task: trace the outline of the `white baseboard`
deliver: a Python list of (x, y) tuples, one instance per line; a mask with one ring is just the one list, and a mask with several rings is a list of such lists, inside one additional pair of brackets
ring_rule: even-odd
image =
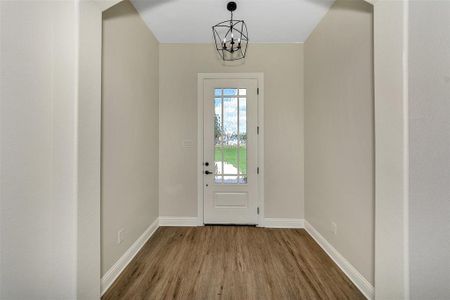
[(193, 227), (198, 226), (200, 225), (199, 221), (197, 217), (170, 217), (164, 216), (166, 217), (159, 217), (159, 226), (167, 226), (188, 227)]
[(304, 228), (304, 219), (283, 218), (264, 218), (264, 222), (263, 227), (272, 228)]
[(305, 229), (321, 247), (340, 268), (349, 278), (357, 287), (364, 295), (368, 299), (374, 299), (374, 287), (358, 272), (356, 268), (335, 249), (309, 222), (305, 221)]
[(101, 280), (101, 294), (103, 295), (117, 278), (148, 240), (158, 228), (159, 221), (158, 217), (145, 231), (131, 246), (120, 258), (104, 275)]

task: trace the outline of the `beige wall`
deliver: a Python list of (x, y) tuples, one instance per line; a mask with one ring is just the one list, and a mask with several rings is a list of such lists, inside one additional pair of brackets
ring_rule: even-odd
[[(321, 233), (370, 283), (374, 284), (374, 115), (372, 6), (362, 1), (338, 1), (332, 7), (305, 43), (305, 208), (307, 221)], [(337, 233), (333, 234), (332, 225), (333, 221), (337, 226)]]
[(449, 30), (450, 26), (450, 1), (410, 1), (409, 16), (409, 168), (409, 194), (410, 200), (409, 213), (410, 299), (450, 299), (450, 184), (449, 164), (450, 160), (450, 86), (450, 54), (448, 50), (450, 46)]
[(0, 261), (0, 299), (76, 299), (77, 245), (77, 207), (76, 174), (77, 122), (75, 113), (77, 106), (77, 13), (75, 1), (0, 1), (0, 176)]
[(101, 237), (100, 220), (101, 202), (100, 204), (101, 160), (101, 76), (102, 28), (102, 11), (93, 1), (80, 1), (79, 6), (79, 28), (78, 35), (80, 40), (78, 62), (79, 69), (78, 78), (78, 109), (77, 113), (78, 119), (78, 163), (77, 167), (78, 175), (77, 183), (78, 193), (77, 214), (78, 212), (77, 243), (77, 299), (95, 299), (100, 297), (100, 282), (101, 276), (100, 271), (101, 252), (100, 241)]
[[(103, 275), (126, 251), (158, 216), (158, 43), (129, 1), (124, 1), (104, 12), (103, 17), (103, 81), (102, 126), (102, 273)], [(124, 228), (124, 239), (121, 244), (117, 244), (117, 233)]]
[[(176, 216), (197, 217), (197, 209), (197, 73), (215, 73), (264, 72), (265, 79), (265, 217), (280, 218), (303, 218), (303, 54), (303, 44), (252, 44), (249, 49), (248, 57), (244, 63), (239, 63), (232, 66), (226, 66), (218, 60), (213, 45), (209, 44), (160, 44), (160, 51), (160, 186), (160, 216)], [(193, 140), (194, 148), (182, 148), (183, 140)]]
[(407, 6), (409, 1), (375, 1), (374, 10), (374, 67), (376, 71), (374, 76), (375, 96), (375, 196), (376, 200), (375, 213), (375, 294), (377, 299), (408, 299), (408, 252), (407, 247), (408, 223), (407, 219), (408, 209), (408, 171), (407, 162), (408, 158), (407, 129), (407, 62), (404, 58), (407, 53), (407, 33), (405, 24), (407, 24)]

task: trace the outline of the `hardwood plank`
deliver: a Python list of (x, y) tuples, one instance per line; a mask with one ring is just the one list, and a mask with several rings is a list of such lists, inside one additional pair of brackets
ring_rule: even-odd
[(366, 299), (361, 293), (304, 229), (274, 229), (233, 226), (205, 226), (203, 227), (160, 227), (102, 298), (103, 300), (122, 299), (286, 299)]

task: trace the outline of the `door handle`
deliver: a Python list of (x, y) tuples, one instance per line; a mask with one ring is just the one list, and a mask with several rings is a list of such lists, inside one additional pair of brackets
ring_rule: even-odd
[(207, 169), (204, 173), (205, 175), (209, 175), (213, 173), (209, 171)]

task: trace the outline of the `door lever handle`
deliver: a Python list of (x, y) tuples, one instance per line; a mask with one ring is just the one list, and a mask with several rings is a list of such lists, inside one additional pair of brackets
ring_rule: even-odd
[(209, 175), (213, 173), (207, 170), (203, 173), (207, 175)]

